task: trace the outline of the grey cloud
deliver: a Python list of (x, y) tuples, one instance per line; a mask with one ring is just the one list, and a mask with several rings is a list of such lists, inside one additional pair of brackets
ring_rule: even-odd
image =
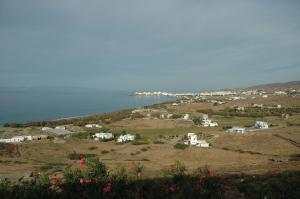
[[(104, 87), (107, 83), (114, 89), (177, 89), (186, 90), (205, 89), (274, 81), (283, 76), (287, 82), (296, 76), (288, 73), (292, 69), (284, 68), (271, 74), (270, 70), (279, 66), (289, 66), (300, 62), (300, 46), (299, 1), (184, 1), (174, 0), (160, 1), (156, 0), (148, 1), (99, 1), (57, 0), (40, 1), (36, 0), (21, 1), (13, 0), (1, 0), (0, 5), (0, 71), (0, 83), (13, 86), (24, 85), (31, 86), (37, 84), (97, 87)], [(300, 68), (293, 68), (293, 72), (300, 73)], [(244, 75), (249, 73), (253, 74), (245, 80)]]

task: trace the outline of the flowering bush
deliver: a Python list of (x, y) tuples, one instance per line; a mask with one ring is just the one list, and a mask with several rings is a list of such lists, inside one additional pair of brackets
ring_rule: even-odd
[[(138, 199), (142, 198), (146, 199), (185, 198), (224, 198), (226, 194), (233, 184), (229, 182), (230, 186), (224, 185), (228, 178), (223, 179), (213, 175), (213, 170), (207, 166), (200, 169), (193, 175), (188, 174), (186, 168), (182, 162), (176, 161), (171, 166), (164, 170), (165, 177), (161, 178), (143, 178), (144, 171), (144, 167), (140, 164), (133, 161), (129, 164), (128, 172), (123, 168), (118, 169), (115, 173), (109, 174), (105, 165), (97, 159), (86, 158), (84, 164), (79, 163), (81, 165), (80, 169), (66, 169), (63, 178), (51, 177), (39, 174), (33, 184), (14, 185), (10, 185), (4, 180), (0, 180), (0, 198), (20, 198), (24, 199), (29, 198), (45, 199), (52, 198), (63, 198), (65, 199), (70, 198), (74, 199), (81, 198), (127, 198)], [(236, 180), (236, 176), (230, 178), (232, 181), (237, 183), (235, 190), (239, 189), (239, 191), (244, 193), (248, 198), (262, 198), (265, 196), (268, 198), (299, 198), (300, 192), (298, 188), (300, 172), (286, 175), (272, 177), (270, 182), (263, 178), (252, 179), (252, 178), (244, 178), (243, 182)]]

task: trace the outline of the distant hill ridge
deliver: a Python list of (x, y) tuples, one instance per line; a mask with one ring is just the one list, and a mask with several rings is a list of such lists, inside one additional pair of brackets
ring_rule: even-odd
[(289, 82), (277, 83), (264, 84), (248, 87), (248, 89), (262, 89), (266, 90), (271, 89), (287, 89), (289, 88), (300, 89), (300, 81), (293, 81)]

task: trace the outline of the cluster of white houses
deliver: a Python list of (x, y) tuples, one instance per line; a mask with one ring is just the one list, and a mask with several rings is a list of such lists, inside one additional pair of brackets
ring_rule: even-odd
[[(235, 127), (228, 129), (227, 132), (232, 133), (242, 134), (246, 133), (246, 128), (242, 127)], [(263, 121), (256, 121), (255, 125), (254, 126), (255, 128), (260, 129), (268, 129), (269, 127), (268, 123)]]
[(98, 124), (86, 124), (85, 127), (88, 128), (102, 128), (102, 126)]
[(201, 126), (206, 127), (217, 127), (218, 125), (218, 123), (216, 122), (211, 121), (213, 120), (208, 119), (208, 115), (207, 114), (203, 114), (202, 118), (203, 118), (201, 121)]
[(194, 133), (188, 133), (187, 136), (187, 140), (184, 141), (184, 144), (194, 146), (201, 147), (205, 147), (205, 148), (209, 147), (209, 143), (208, 143), (204, 140), (198, 140), (198, 136)]
[(38, 135), (30, 136), (32, 135), (27, 135), (25, 136), (16, 136), (9, 138), (0, 139), (0, 142), (5, 143), (18, 143), (26, 141), (38, 140), (47, 139), (50, 137), (46, 135)]
[[(110, 140), (114, 138), (114, 135), (113, 134), (108, 132), (109, 133), (100, 132), (102, 133), (97, 133), (92, 136), (93, 139), (94, 137), (94, 140)], [(132, 141), (135, 140), (135, 135), (127, 134), (123, 134), (125, 135), (121, 135), (117, 138), (117, 142), (121, 143), (122, 142)]]

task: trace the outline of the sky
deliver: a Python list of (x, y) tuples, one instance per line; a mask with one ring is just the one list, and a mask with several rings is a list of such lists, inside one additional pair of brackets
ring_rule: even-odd
[(300, 0), (253, 0), (249, 1), (237, 0), (216, 1), (186, 0), (77, 0), (0, 0), (0, 87), (70, 87), (93, 88), (112, 90), (139, 90), (192, 91), (225, 88), (237, 88), (266, 83), (299, 80), (300, 74)]

